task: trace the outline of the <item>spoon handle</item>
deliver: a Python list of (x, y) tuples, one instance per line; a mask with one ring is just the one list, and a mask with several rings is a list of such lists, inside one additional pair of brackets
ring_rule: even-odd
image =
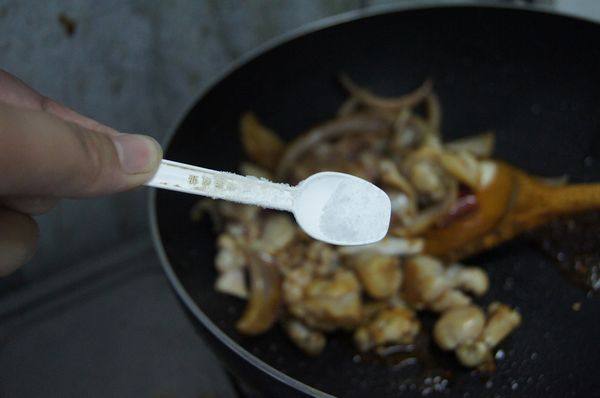
[(212, 170), (163, 159), (154, 177), (144, 185), (153, 187), (205, 196), (215, 199), (222, 199), (240, 203), (248, 204), (285, 211), (292, 211), (295, 188), (286, 184), (274, 183), (270, 181), (251, 176), (246, 177), (232, 173)]

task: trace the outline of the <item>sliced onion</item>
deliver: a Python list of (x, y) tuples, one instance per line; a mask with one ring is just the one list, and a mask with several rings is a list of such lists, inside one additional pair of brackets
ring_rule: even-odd
[(481, 173), (479, 161), (470, 153), (464, 150), (459, 152), (443, 151), (439, 157), (440, 163), (445, 170), (459, 181), (473, 190), (477, 191), (480, 187)]
[(420, 253), (423, 248), (423, 241), (420, 239), (408, 239), (389, 237), (386, 238), (376, 243), (362, 246), (351, 246), (339, 247), (338, 252), (344, 255), (353, 255), (361, 253), (374, 253), (383, 255), (394, 256), (410, 255)]
[(454, 180), (448, 180), (448, 189), (443, 200), (432, 206), (420, 212), (409, 225), (399, 227), (391, 228), (390, 231), (393, 235), (407, 237), (411, 237), (418, 236), (437, 223), (444, 219), (458, 198), (458, 183)]
[(394, 119), (392, 126), (392, 135), (390, 138), (390, 146), (393, 151), (402, 152), (419, 144), (422, 139), (422, 132), (416, 129), (413, 125), (409, 124), (413, 116), (411, 111), (408, 109), (404, 109), (398, 113)]
[(411, 117), (410, 123), (422, 132), (422, 136), (421, 147), (426, 148), (441, 149), (442, 145), (440, 137), (438, 131), (432, 127), (430, 123), (416, 114)]
[(357, 111), (360, 104), (359, 100), (353, 97), (350, 97), (342, 103), (342, 104), (338, 110), (337, 115), (338, 117), (342, 117), (347, 116)]
[(281, 296), (281, 281), (279, 272), (274, 264), (263, 261), (255, 255), (250, 255), (249, 263), (250, 277), (250, 291), (249, 300), (243, 315), (238, 321), (236, 325), (238, 332), (249, 335), (255, 335), (260, 334), (266, 331), (274, 324), (277, 319)]
[(434, 92), (430, 92), (426, 99), (427, 115), (427, 121), (430, 127), (436, 134), (436, 135), (440, 135), (441, 124), (442, 120), (442, 113), (439, 98)]
[(240, 122), (241, 140), (246, 154), (252, 161), (269, 170), (273, 170), (277, 164), (283, 153), (284, 149), (284, 142), (272, 130), (264, 126), (253, 113), (249, 112), (242, 115)]
[(382, 183), (387, 186), (394, 189), (399, 190), (407, 195), (411, 202), (416, 202), (416, 194), (413, 187), (409, 182), (398, 170), (395, 163), (388, 159), (384, 159), (379, 162), (379, 166)]
[(250, 162), (243, 162), (240, 166), (240, 171), (243, 175), (247, 176), (251, 176), (273, 180), (273, 175), (269, 171), (262, 167)]
[(416, 106), (426, 98), (431, 93), (433, 85), (432, 81), (428, 79), (419, 87), (413, 91), (400, 97), (392, 98), (385, 98), (375, 95), (368, 90), (357, 85), (346, 75), (342, 74), (340, 77), (340, 82), (348, 91), (352, 96), (367, 106), (377, 109), (392, 111), (398, 111), (404, 108)]
[(485, 132), (480, 134), (462, 138), (449, 142), (445, 144), (446, 148), (455, 151), (466, 151), (479, 158), (489, 158), (493, 153), (495, 142), (495, 133), (490, 131), (491, 132)]
[(288, 146), (276, 170), (276, 178), (283, 181), (288, 175), (291, 168), (295, 166), (299, 158), (306, 153), (306, 151), (324, 141), (347, 135), (356, 134), (368, 134), (386, 131), (389, 127), (390, 123), (383, 119), (372, 114), (364, 113), (344, 117), (340, 117), (313, 128), (299, 137)]
[(439, 163), (439, 158), (440, 150), (432, 147), (421, 147), (420, 149), (410, 152), (401, 165), (401, 169), (417, 192), (426, 196), (437, 202), (442, 201), (446, 194), (447, 187), (446, 180), (449, 180), (447, 174)]

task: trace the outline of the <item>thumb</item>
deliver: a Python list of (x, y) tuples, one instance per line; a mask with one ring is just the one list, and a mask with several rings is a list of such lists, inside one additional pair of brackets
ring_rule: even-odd
[(146, 182), (153, 176), (162, 156), (162, 151), (158, 143), (151, 137), (131, 134), (108, 134), (87, 129), (79, 125), (71, 123), (46, 112), (13, 107), (0, 102), (0, 168), (3, 172), (0, 181), (0, 195), (50, 196), (61, 197), (81, 197), (101, 195), (130, 189)]

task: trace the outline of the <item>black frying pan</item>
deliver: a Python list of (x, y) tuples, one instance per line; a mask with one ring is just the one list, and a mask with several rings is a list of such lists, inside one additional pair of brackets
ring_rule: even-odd
[[(344, 96), (334, 77), (345, 70), (354, 80), (382, 94), (402, 94), (432, 76), (444, 107), (443, 133), (448, 139), (492, 128), (498, 132), (497, 156), (533, 173), (552, 176), (568, 173), (574, 182), (600, 181), (600, 26), (586, 21), (542, 12), (486, 7), (444, 7), (397, 11), (366, 16), (359, 14), (327, 22), (265, 49), (228, 73), (191, 108), (166, 147), (166, 158), (217, 169), (236, 170), (242, 156), (238, 135), (238, 120), (242, 111), (253, 110), (287, 140), (333, 115)], [(232, 372), (269, 396), (315, 395), (358, 396), (421, 396), (416, 380), (420, 374), (416, 366), (394, 367), (375, 361), (355, 362), (355, 350), (347, 337), (332, 338), (322, 356), (315, 359), (304, 357), (277, 328), (260, 337), (243, 337), (233, 328), (245, 305), (239, 300), (214, 292), (214, 237), (209, 223), (193, 224), (189, 219), (189, 211), (197, 197), (160, 190), (151, 197), (151, 212), (157, 246), (168, 276), (194, 321)], [(447, 355), (437, 354), (452, 375), (447, 393), (453, 396), (597, 396), (600, 389), (600, 302), (566, 281), (551, 262), (525, 240), (517, 240), (468, 261), (486, 267), (491, 279), (491, 290), (485, 299), (494, 298), (518, 307), (525, 319), (521, 327), (500, 346), (506, 354), (489, 380), (470, 374)], [(572, 311), (573, 302), (582, 302), (581, 312)]]

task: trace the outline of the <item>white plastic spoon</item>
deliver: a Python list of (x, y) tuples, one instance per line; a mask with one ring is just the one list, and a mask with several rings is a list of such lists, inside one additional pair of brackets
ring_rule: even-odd
[(362, 245), (377, 242), (387, 234), (390, 222), (391, 206), (389, 198), (385, 192), (369, 182), (351, 175), (335, 172), (322, 172), (310, 176), (295, 187), (250, 176), (243, 176), (232, 173), (212, 170), (163, 159), (157, 173), (146, 185), (159, 188), (172, 190), (274, 209), (292, 212), (300, 227), (313, 238), (337, 245)]

